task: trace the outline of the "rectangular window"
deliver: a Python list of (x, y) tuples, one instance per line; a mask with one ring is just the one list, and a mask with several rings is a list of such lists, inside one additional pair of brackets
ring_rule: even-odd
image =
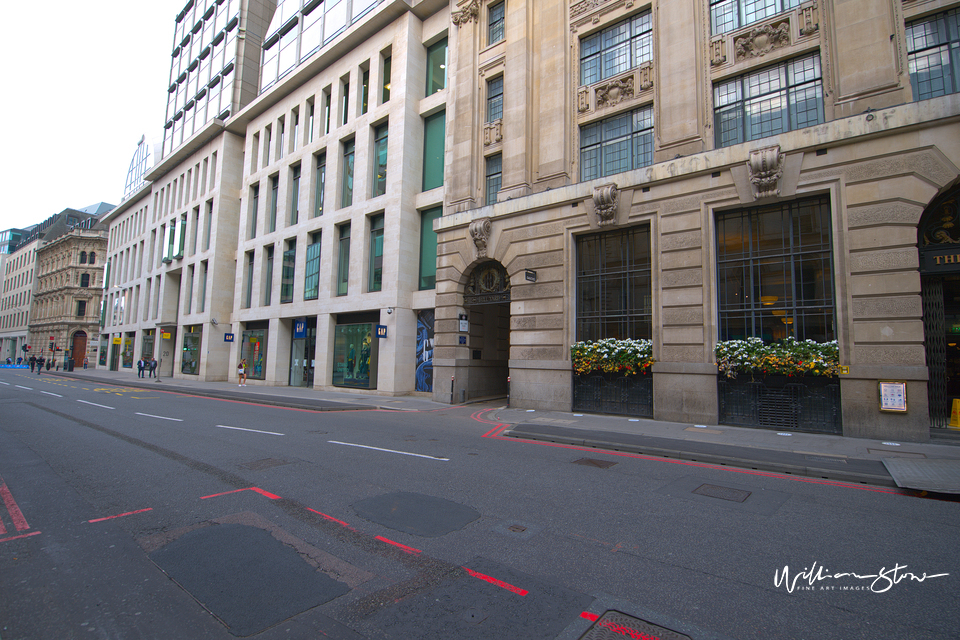
[(766, 343), (792, 336), (799, 340), (811, 339), (820, 342), (836, 339), (830, 210), (828, 196), (822, 196), (792, 202), (719, 213), (716, 222), (717, 243), (719, 321), (719, 340), (761, 337)]
[(306, 136), (307, 136), (306, 143), (312, 143), (314, 139), (315, 113), (315, 106), (313, 102), (313, 98), (311, 98), (308, 103), (308, 116)]
[(581, 85), (589, 85), (622, 73), (652, 59), (652, 29), (651, 12), (647, 11), (581, 39), (581, 57), (580, 61)]
[(249, 219), (250, 221), (248, 235), (249, 240), (256, 237), (257, 227), (257, 218), (259, 203), (259, 186), (258, 184), (251, 187), (251, 195), (249, 211)]
[(446, 77), (448, 41), (445, 38), (440, 41), (430, 46), (427, 51), (426, 88), (426, 96), (429, 96), (446, 88)]
[(177, 253), (174, 258), (183, 258), (186, 244), (187, 226), (187, 214), (183, 213), (180, 217), (180, 224), (178, 228), (177, 241)]
[(711, 0), (710, 5), (712, 34), (717, 35), (731, 31), (785, 11), (800, 5), (802, 0)]
[(296, 255), (296, 239), (291, 239), (286, 241), (286, 248), (282, 256), (281, 275), (280, 304), (293, 302)]
[[(246, 252), (245, 292), (244, 299), (244, 308), (251, 308), (252, 304), (253, 279), (254, 273), (254, 251)], [(159, 285), (156, 290), (159, 292)]]
[(352, 205), (353, 191), (354, 163), (354, 141), (351, 140), (343, 143), (342, 187), (341, 194), (341, 207), (347, 207)]
[(820, 55), (814, 54), (809, 56), (770, 67), (718, 84), (714, 88), (715, 129), (719, 148), (823, 123), (824, 119)]
[(349, 93), (350, 87), (349, 82), (344, 81), (341, 85), (341, 112), (340, 125), (344, 125), (348, 123), (349, 107)]
[(200, 271), (200, 273), (198, 307), (198, 312), (202, 314), (205, 310), (205, 302), (208, 271), (208, 261), (202, 261)]
[(323, 115), (324, 121), (324, 134), (330, 134), (331, 116), (331, 88), (329, 87), (323, 92), (323, 107), (324, 111)]
[(960, 9), (953, 10), (910, 23), (906, 26), (906, 34), (909, 70), (914, 99), (923, 100), (957, 92), (960, 88)]
[(267, 353), (266, 347), (269, 328), (268, 321), (247, 322), (241, 336), (241, 349), (240, 358), (246, 360), (248, 365), (248, 379), (265, 379), (265, 369)]
[(488, 14), (488, 45), (492, 45), (504, 39), (505, 17), (505, 2), (501, 2), (489, 7)]
[(192, 312), (193, 287), (195, 268), (193, 264), (187, 267), (187, 274), (185, 279), (184, 292), (184, 304), (185, 314), (190, 315)]
[(586, 181), (646, 166), (653, 163), (653, 107), (645, 107), (581, 127), (581, 147), (580, 152), (581, 180)]
[(304, 300), (314, 300), (318, 299), (319, 293), (319, 281), (321, 249), (321, 232), (315, 232), (311, 237), (311, 242), (306, 249), (306, 256), (304, 290)]
[(203, 246), (203, 251), (209, 250), (210, 246), (213, 212), (213, 200), (209, 200), (206, 204), (204, 237)]
[(487, 158), (486, 163), (485, 188), (485, 198), (484, 205), (490, 205), (495, 204), (497, 200), (497, 195), (500, 190), (502, 181), (502, 156), (499, 154)]
[(374, 134), (374, 168), (373, 191), (372, 196), (375, 197), (386, 194), (387, 160), (388, 134), (388, 126), (385, 124), (376, 128)]
[(445, 110), (424, 119), (424, 157), (422, 190), (426, 191), (443, 185), (444, 175), (445, 129)]
[(588, 234), (576, 237), (576, 337), (577, 341), (608, 339), (652, 339), (652, 314), (651, 241), (649, 225), (627, 229)]
[(433, 222), (442, 215), (442, 207), (437, 207), (421, 212), (420, 255), (419, 282), (419, 290), (436, 289), (437, 238), (437, 235), (433, 228)]
[(383, 213), (370, 217), (370, 257), (368, 287), (368, 291), (373, 292), (382, 290), (383, 263), (383, 249), (384, 217)]
[(368, 110), (369, 92), (369, 69), (363, 69), (361, 75), (361, 93), (360, 97), (361, 105), (361, 114), (366, 114)]
[(77, 302), (77, 308), (76, 317), (84, 317), (86, 312), (86, 301), (81, 300)]
[(390, 56), (388, 56), (383, 59), (382, 73), (382, 81), (381, 104), (388, 102), (390, 98), (391, 76), (391, 68), (392, 60)]
[(267, 233), (275, 232), (276, 228), (277, 213), (279, 190), (279, 176), (270, 177), (271, 190), (269, 216), (268, 217)]
[(299, 219), (300, 182), (301, 174), (301, 169), (300, 165), (296, 165), (292, 170), (291, 174), (292, 192), (291, 194), (289, 224), (294, 225), (298, 223)]
[(323, 214), (325, 182), (325, 165), (326, 161), (325, 154), (316, 155), (315, 186), (313, 217), (318, 217)]
[(278, 137), (274, 160), (278, 160), (282, 158), (285, 152), (286, 140), (286, 135), (285, 122), (284, 118), (280, 118), (278, 122)]
[(274, 257), (274, 248), (272, 245), (265, 248), (265, 253), (263, 275), (262, 285), (263, 291), (263, 306), (270, 306), (272, 302), (272, 288)]
[(299, 109), (297, 108), (292, 111), (293, 127), (293, 134), (290, 140), (290, 147), (289, 151), (291, 152), (295, 151), (300, 141), (300, 126)]
[(503, 76), (499, 77), (489, 80), (487, 84), (487, 99), (486, 122), (493, 122), (503, 117)]
[(338, 264), (337, 287), (337, 296), (347, 295), (348, 291), (350, 252), (350, 222), (339, 226), (339, 251)]
[(168, 244), (166, 257), (165, 259), (167, 262), (172, 261), (174, 254), (176, 238), (176, 233), (177, 221), (175, 219), (170, 222), (168, 237)]

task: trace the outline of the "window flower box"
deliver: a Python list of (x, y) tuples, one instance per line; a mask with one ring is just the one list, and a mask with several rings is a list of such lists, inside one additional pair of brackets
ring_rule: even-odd
[(653, 417), (653, 396), (651, 366), (655, 361), (652, 356), (652, 343), (648, 340), (627, 340), (606, 339), (593, 342), (578, 342), (571, 346), (573, 398), (572, 408), (576, 411), (645, 417)]

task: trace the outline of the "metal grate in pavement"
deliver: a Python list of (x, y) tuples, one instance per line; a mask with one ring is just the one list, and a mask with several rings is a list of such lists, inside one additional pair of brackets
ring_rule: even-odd
[(960, 460), (952, 459), (922, 459), (884, 458), (882, 462), (899, 487), (945, 493), (960, 494)]
[(617, 464), (616, 462), (586, 458), (582, 458), (574, 461), (573, 463), (585, 466), (590, 466), (603, 469), (609, 468)]
[(692, 491), (696, 494), (742, 503), (750, 496), (752, 492), (733, 488), (709, 484), (703, 484)]
[(693, 640), (688, 636), (625, 614), (617, 611), (606, 611), (579, 640), (621, 640), (625, 638), (643, 638), (651, 640)]

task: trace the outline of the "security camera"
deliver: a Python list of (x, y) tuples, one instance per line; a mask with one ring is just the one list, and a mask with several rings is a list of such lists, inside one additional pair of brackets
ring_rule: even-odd
[(387, 307), (386, 312), (388, 315), (393, 313), (394, 309), (393, 307)]

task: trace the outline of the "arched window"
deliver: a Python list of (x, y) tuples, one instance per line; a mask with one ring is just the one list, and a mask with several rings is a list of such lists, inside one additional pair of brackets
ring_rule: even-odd
[(87, 254), (84, 250), (80, 254), (79, 264), (86, 264), (87, 260)]
[(86, 273), (85, 273), (81, 275), (80, 280), (80, 286), (83, 287), (89, 287), (90, 283), (90, 274)]
[(92, 265), (96, 263), (96, 256), (95, 252), (90, 252), (89, 257), (89, 264), (91, 264)]

